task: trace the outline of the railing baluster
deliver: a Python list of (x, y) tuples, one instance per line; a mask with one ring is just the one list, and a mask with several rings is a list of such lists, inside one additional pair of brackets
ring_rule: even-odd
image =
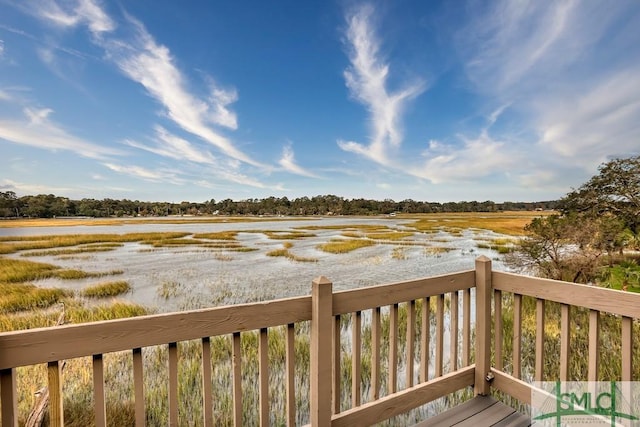
[(415, 301), (412, 300), (407, 303), (407, 319), (406, 342), (406, 387), (413, 387), (414, 367), (415, 339)]
[(571, 333), (570, 326), (570, 315), (571, 307), (567, 304), (561, 304), (561, 326), (560, 339), (561, 343), (560, 358), (560, 381), (569, 381), (570, 345), (570, 337)]
[(352, 407), (356, 407), (360, 405), (361, 401), (361, 383), (360, 385), (361, 377), (361, 311), (352, 313), (352, 379), (352, 391), (351, 389), (352, 397)]
[(63, 410), (63, 397), (62, 392), (61, 369), (60, 364), (57, 360), (52, 362), (48, 362), (48, 376), (49, 398), (49, 409), (50, 427), (61, 427), (64, 425)]
[(469, 366), (470, 362), (470, 358), (471, 336), (471, 290), (468, 288), (463, 290), (463, 340), (462, 363), (464, 367)]
[(596, 310), (589, 310), (589, 340), (588, 373), (588, 381), (598, 381), (599, 354), (598, 346), (599, 344), (599, 325), (600, 313)]
[(103, 354), (97, 354), (93, 356), (93, 374), (94, 396), (94, 405), (95, 421), (96, 427), (106, 427), (106, 408), (104, 384), (104, 373)]
[(212, 395), (212, 379), (211, 356), (211, 350), (210, 337), (204, 337), (202, 340), (202, 370), (203, 392), (203, 423), (205, 427), (211, 427), (213, 424), (213, 415), (212, 406), (213, 402)]
[(502, 292), (497, 289), (494, 293), (494, 345), (495, 359), (494, 364), (496, 369), (502, 371), (503, 369), (503, 336), (502, 303)]
[(287, 426), (291, 427), (295, 426), (296, 414), (295, 387), (295, 324), (292, 323), (287, 325), (286, 334), (286, 396), (286, 412)]
[(260, 421), (260, 426), (268, 426), (270, 421), (269, 417), (269, 373), (268, 346), (268, 328), (261, 328), (259, 332), (259, 341), (258, 345), (259, 361), (259, 399), (260, 413), (259, 417)]
[(459, 296), (457, 291), (451, 292), (450, 305), (450, 372), (456, 371), (458, 368), (458, 359), (459, 347), (458, 343), (459, 317), (458, 311)]
[(389, 350), (388, 385), (388, 394), (394, 394), (397, 390), (397, 377), (398, 355), (398, 304), (393, 304), (390, 308), (389, 344), (390, 348)]
[(633, 343), (632, 337), (633, 327), (633, 319), (629, 317), (622, 317), (621, 331), (622, 351), (621, 381), (632, 381), (632, 375)]
[(429, 372), (430, 346), (430, 297), (422, 298), (421, 346), (421, 357), (420, 380), (422, 382), (428, 381)]
[(233, 397), (233, 413), (234, 427), (241, 427), (243, 422), (242, 417), (242, 368), (241, 345), (241, 336), (240, 332), (234, 332), (232, 336), (232, 355), (233, 385), (232, 389)]
[(18, 427), (18, 421), (17, 396), (16, 381), (15, 368), (8, 369), (4, 369), (0, 370), (0, 401), (2, 405), (2, 416), (1, 420), (3, 426), (12, 427)]
[(521, 379), (521, 345), (522, 323), (522, 295), (518, 294), (514, 294), (513, 303), (514, 303), (513, 310), (513, 356), (512, 360), (513, 366), (513, 371), (512, 375), (517, 379)]
[(443, 359), (444, 337), (444, 294), (437, 295), (436, 306), (436, 350), (435, 359), (436, 357), (435, 366), (435, 377), (439, 377), (443, 375)]
[(341, 409), (341, 315), (333, 316), (333, 356), (332, 367), (333, 371), (332, 373), (333, 385), (332, 389), (333, 409), (333, 413), (336, 414), (340, 413)]
[(135, 348), (132, 350), (133, 364), (134, 390), (135, 402), (135, 425), (138, 427), (142, 427), (146, 425), (145, 404), (143, 372), (143, 367), (142, 348)]
[(377, 307), (372, 310), (372, 325), (371, 329), (372, 351), (371, 395), (370, 400), (373, 401), (379, 399), (380, 383), (380, 352), (381, 330), (381, 311), (380, 307)]
[(544, 375), (544, 349), (545, 327), (545, 300), (538, 298), (536, 301), (536, 336), (535, 373), (534, 377), (535, 381), (543, 381)]
[(178, 349), (176, 341), (168, 344), (169, 385), (169, 426), (178, 426)]

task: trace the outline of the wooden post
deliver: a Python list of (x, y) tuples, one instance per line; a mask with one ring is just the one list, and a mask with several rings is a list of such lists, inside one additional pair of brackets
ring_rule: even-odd
[(9, 427), (18, 427), (17, 395), (16, 382), (15, 368), (6, 369), (0, 370), (0, 400), (2, 403), (2, 410), (1, 425)]
[(476, 295), (476, 331), (475, 378), (474, 391), (475, 395), (489, 395), (490, 383), (485, 379), (490, 372), (491, 352), (491, 295), (492, 291), (491, 280), (491, 260), (485, 256), (481, 256), (476, 259), (475, 267)]
[(132, 351), (133, 367), (134, 385), (135, 407), (135, 423), (136, 427), (145, 427), (146, 421), (144, 387), (143, 372), (143, 359), (142, 348), (134, 348)]
[(63, 410), (62, 383), (61, 376), (62, 370), (60, 364), (57, 360), (53, 362), (48, 362), (48, 376), (49, 400), (49, 407), (50, 425), (53, 427), (61, 427), (64, 425)]
[(332, 345), (333, 319), (332, 296), (332, 284), (325, 276), (321, 276), (312, 281), (312, 308), (311, 331), (311, 371), (310, 410), (311, 425), (315, 427), (331, 426), (332, 407), (331, 403), (332, 393), (332, 358), (333, 352)]
[(104, 375), (104, 363), (102, 354), (93, 355), (93, 373), (94, 395), (94, 399), (95, 423), (96, 427), (107, 427), (106, 417), (105, 384)]

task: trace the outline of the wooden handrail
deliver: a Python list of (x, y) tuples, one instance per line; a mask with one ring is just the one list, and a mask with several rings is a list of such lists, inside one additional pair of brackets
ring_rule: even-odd
[(492, 283), (493, 289), (570, 305), (577, 306), (627, 317), (640, 318), (640, 294), (603, 288), (599, 287), (519, 275), (511, 273), (492, 271)]
[(8, 332), (0, 334), (0, 370), (22, 366), (133, 349), (190, 340), (210, 336), (224, 335), (233, 333), (289, 324), (311, 319), (311, 297), (306, 296), (278, 300), (175, 313), (152, 315), (82, 324), (65, 325), (57, 327)]

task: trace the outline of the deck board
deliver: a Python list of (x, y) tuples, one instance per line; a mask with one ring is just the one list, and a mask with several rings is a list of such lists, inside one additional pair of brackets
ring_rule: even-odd
[(531, 421), (530, 417), (519, 413), (512, 408), (496, 400), (495, 398), (487, 396), (477, 396), (475, 398), (415, 425), (414, 427), (447, 427), (451, 426), (464, 427), (527, 427), (531, 425)]

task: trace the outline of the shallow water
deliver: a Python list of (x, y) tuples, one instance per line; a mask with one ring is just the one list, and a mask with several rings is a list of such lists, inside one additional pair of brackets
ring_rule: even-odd
[[(444, 231), (436, 233), (418, 233), (409, 239), (433, 247), (451, 248), (448, 252), (433, 254), (421, 246), (403, 246), (395, 243), (381, 244), (356, 250), (346, 254), (329, 254), (316, 249), (317, 245), (340, 237), (341, 230), (311, 230), (317, 236), (291, 241), (294, 245), (289, 251), (298, 257), (316, 258), (317, 262), (299, 262), (280, 257), (270, 257), (265, 254), (274, 249), (282, 248), (283, 240), (271, 240), (263, 234), (251, 230), (292, 231), (311, 226), (350, 226), (362, 224), (383, 224), (389, 227), (401, 229), (411, 222), (392, 218), (366, 218), (338, 217), (307, 220), (237, 223), (205, 223), (171, 224), (167, 223), (88, 226), (14, 228), (0, 229), (0, 235), (24, 235), (157, 232), (180, 231), (198, 233), (235, 230), (241, 232), (237, 239), (244, 245), (258, 250), (251, 252), (231, 252), (196, 247), (155, 248), (137, 243), (128, 243), (112, 252), (86, 254), (70, 258), (50, 256), (29, 258), (30, 260), (48, 262), (62, 267), (94, 271), (123, 270), (123, 275), (70, 281), (54, 279), (41, 280), (38, 285), (80, 289), (88, 285), (111, 280), (127, 280), (133, 288), (132, 292), (119, 298), (154, 308), (162, 312), (249, 302), (310, 294), (312, 279), (322, 275), (332, 281), (336, 290), (388, 283), (473, 269), (475, 259), (482, 254), (491, 258), (495, 269), (506, 270), (502, 257), (493, 250), (477, 248), (477, 239), (502, 237), (490, 231), (466, 230), (460, 235), (453, 235)], [(394, 249), (402, 253), (401, 260), (392, 256)]]

